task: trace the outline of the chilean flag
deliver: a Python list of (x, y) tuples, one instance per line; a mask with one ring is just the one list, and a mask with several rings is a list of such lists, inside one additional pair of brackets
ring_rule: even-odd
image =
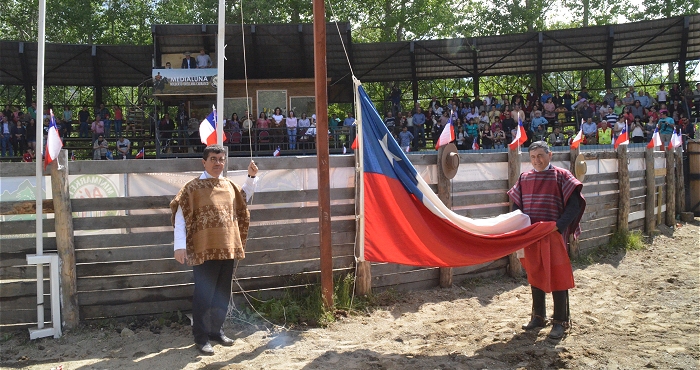
[(678, 131), (674, 130), (674, 132), (668, 145), (668, 150), (679, 147), (682, 145), (682, 138), (679, 129)]
[(279, 145), (273, 153), (273, 156), (280, 156), (281, 152)]
[(387, 129), (371, 101), (362, 87), (357, 86), (359, 96), (360, 136), (358, 142), (362, 160), (360, 166), (362, 175), (360, 213), (360, 260), (395, 263), (417, 266), (449, 267), (473, 265), (497, 259), (537, 243), (558, 244), (563, 248), (563, 240), (556, 230), (555, 222), (541, 222), (531, 225), (528, 216), (518, 211), (508, 213), (493, 218), (473, 219), (456, 214), (444, 205), (426, 182), (418, 173)]
[(515, 137), (511, 143), (509, 144), (509, 148), (513, 150), (517, 149), (519, 147), (524, 143), (527, 141), (527, 135), (522, 124), (522, 122), (519, 118), (518, 127), (518, 129)]
[(202, 143), (208, 145), (213, 145), (217, 143), (216, 126), (216, 110), (213, 106), (213, 111), (202, 121), (199, 127), (199, 131), (200, 137)]
[(662, 146), (663, 144), (658, 131), (658, 127), (656, 127), (653, 134), (651, 141), (648, 143), (647, 148), (654, 148), (658, 146)]
[(135, 157), (135, 159), (144, 159), (145, 155), (145, 151), (143, 150), (146, 148), (142, 148), (137, 154)]
[(571, 142), (570, 147), (574, 149), (578, 148), (583, 139), (582, 128), (583, 123), (583, 119), (582, 118), (581, 125), (581, 126), (577, 134), (573, 139)]
[(452, 120), (454, 116), (454, 112), (450, 112), (450, 117), (445, 126), (436, 144), (435, 145), (435, 149), (439, 149), (440, 146), (446, 145), (455, 140), (455, 135), (454, 130), (452, 124)]
[(614, 148), (616, 149), (621, 145), (627, 145), (629, 144), (629, 140), (627, 130), (627, 125), (625, 124), (620, 134), (615, 140), (614, 144)]
[(472, 146), (472, 150), (479, 150), (480, 148), (479, 146), (477, 137), (476, 136), (473, 140)]
[(44, 161), (44, 169), (46, 169), (47, 165), (57, 158), (63, 145), (62, 141), (59, 134), (55, 118), (52, 109), (50, 111), (50, 121), (45, 150)]

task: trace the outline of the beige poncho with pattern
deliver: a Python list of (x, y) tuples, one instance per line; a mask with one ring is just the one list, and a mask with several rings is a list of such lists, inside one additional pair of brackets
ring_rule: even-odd
[(209, 260), (242, 259), (246, 256), (244, 251), (249, 227), (250, 215), (247, 207), (245, 194), (238, 185), (225, 178), (210, 178), (208, 179), (194, 179), (185, 184), (170, 204), (173, 226), (175, 222), (175, 215), (179, 206), (182, 210), (186, 225), (186, 261), (188, 265), (197, 265)]

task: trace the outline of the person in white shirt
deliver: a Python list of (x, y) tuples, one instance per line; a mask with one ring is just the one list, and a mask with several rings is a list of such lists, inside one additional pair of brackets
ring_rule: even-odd
[(222, 328), (228, 309), (234, 266), (234, 259), (243, 259), (250, 220), (250, 216), (247, 205), (255, 192), (258, 168), (252, 160), (247, 169), (248, 177), (244, 185), (240, 186), (223, 176), (223, 171), (226, 167), (226, 149), (220, 145), (211, 145), (204, 149), (202, 162), (204, 169), (202, 175), (184, 185), (170, 204), (174, 228), (174, 257), (179, 263), (193, 266), (194, 288), (192, 308), (193, 334), (196, 347), (203, 355), (215, 354), (210, 340), (216, 341), (225, 346), (232, 346), (235, 342), (225, 335)]
[(211, 68), (213, 64), (212, 60), (208, 54), (206, 54), (205, 49), (201, 49), (199, 55), (197, 55), (196, 60), (197, 64), (197, 68)]

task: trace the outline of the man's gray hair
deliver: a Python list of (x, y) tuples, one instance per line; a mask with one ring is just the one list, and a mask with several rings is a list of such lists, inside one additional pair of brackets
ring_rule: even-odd
[(532, 143), (531, 143), (529, 147), (528, 148), (528, 152), (531, 152), (538, 149), (544, 149), (545, 153), (550, 153), (550, 148), (548, 144), (544, 141), (537, 141)]
[(209, 156), (209, 154), (213, 153), (217, 154), (226, 153), (226, 149), (222, 145), (214, 144), (215, 145), (210, 145), (205, 148), (203, 152), (203, 160), (207, 160)]

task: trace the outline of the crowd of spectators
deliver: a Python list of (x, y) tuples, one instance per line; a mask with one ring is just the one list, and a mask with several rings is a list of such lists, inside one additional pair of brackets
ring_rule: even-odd
[[(663, 83), (653, 95), (631, 86), (622, 94), (618, 95), (608, 88), (604, 95), (591, 94), (585, 87), (574, 95), (569, 89), (561, 93), (546, 90), (540, 95), (531, 87), (526, 95), (518, 93), (508, 96), (504, 94), (497, 96), (491, 93), (484, 97), (476, 96), (472, 99), (466, 94), (461, 98), (454, 94), (448, 99), (440, 100), (434, 96), (427, 106), (416, 105), (410, 112), (395, 111), (396, 106), (392, 100), (392, 110), (386, 113), (384, 121), (397, 140), (406, 140), (400, 136), (405, 126), (413, 138), (410, 148), (414, 150), (425, 148), (428, 139), (437, 140), (449, 120), (455, 132), (456, 144), (459, 149), (503, 149), (517, 133), (518, 125), (521, 121), (528, 136), (525, 146), (534, 141), (544, 140), (553, 146), (566, 146), (579, 130), (583, 130), (584, 144), (611, 144), (626, 126), (631, 141), (637, 143), (648, 142), (657, 127), (663, 140), (666, 144), (675, 130), (680, 129), (685, 139), (694, 138), (697, 122), (700, 115), (700, 82), (693, 91), (688, 85), (683, 89), (676, 83), (668, 91)], [(696, 113), (693, 124), (690, 122), (693, 108)]]

